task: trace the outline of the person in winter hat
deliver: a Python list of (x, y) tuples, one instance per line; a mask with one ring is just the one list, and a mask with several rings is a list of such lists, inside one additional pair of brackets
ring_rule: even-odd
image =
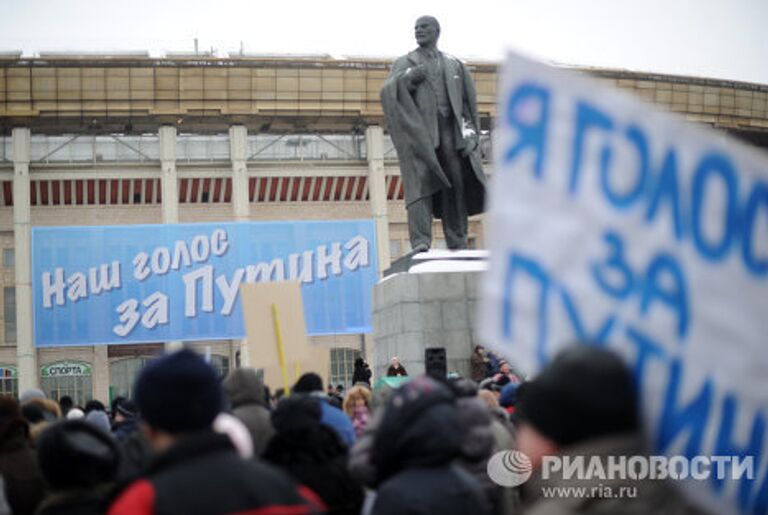
[(335, 430), (347, 447), (351, 447), (354, 443), (356, 438), (354, 428), (349, 418), (341, 409), (337, 408), (331, 404), (329, 399), (323, 391), (323, 385), (322, 380), (319, 375), (310, 372), (302, 375), (297, 381), (293, 388), (293, 393), (311, 397), (321, 406), (322, 414), (322, 422)]
[(498, 400), (501, 407), (510, 415), (514, 414), (517, 401), (517, 391), (520, 385), (519, 383), (514, 383), (510, 382), (502, 388)]
[(43, 475), (51, 490), (38, 509), (38, 515), (96, 515), (103, 514), (107, 507), (107, 500), (113, 486), (119, 464), (119, 451), (115, 440), (107, 433), (82, 420), (67, 420), (50, 425), (41, 435), (38, 444), (38, 460)]
[(0, 475), (4, 479), (7, 498), (13, 513), (17, 515), (32, 515), (44, 496), (45, 490), (45, 484), (38, 465), (35, 453), (30, 444), (29, 427), (26, 421), (21, 415), (19, 404), (14, 398), (7, 396), (0, 396)]
[(294, 395), (282, 401), (273, 413), (272, 418), (276, 433), (269, 443), (263, 455), (263, 459), (285, 470), (300, 483), (308, 487), (320, 497), (326, 505), (329, 513), (340, 515), (356, 515), (360, 513), (363, 499), (363, 491), (360, 485), (354, 481), (347, 467), (348, 449), (334, 430), (322, 422), (322, 408), (315, 398), (299, 395)]
[(373, 507), (373, 515), (384, 515), (408, 513), (439, 513), (443, 515), (491, 514), (491, 507), (477, 481), (455, 462), (462, 453), (462, 434), (454, 396), (447, 386), (421, 375), (394, 391), (387, 403), (373, 442), (373, 463), (377, 467), (378, 491)]
[(391, 359), (391, 363), (387, 371), (387, 376), (390, 377), (407, 376), (408, 374), (405, 368), (402, 364), (397, 356), (396, 356)]
[(262, 510), (267, 512), (280, 510), (303, 514), (321, 506), (302, 496), (294, 483), (280, 471), (257, 461), (241, 459), (228, 436), (215, 433), (212, 428), (214, 420), (223, 409), (223, 394), (217, 374), (201, 357), (189, 350), (180, 350), (150, 362), (142, 371), (136, 383), (134, 395), (143, 423), (142, 428), (157, 455), (145, 475), (128, 486), (110, 507), (109, 515), (131, 515), (156, 513), (189, 515), (196, 514), (219, 515)]
[(110, 423), (109, 418), (106, 412), (101, 410), (92, 410), (87, 412), (84, 418), (85, 422), (89, 423), (100, 430), (107, 434), (111, 434), (111, 427)]
[(370, 406), (372, 397), (371, 391), (367, 387), (358, 385), (349, 389), (343, 404), (344, 411), (350, 419), (354, 428), (356, 438), (359, 438), (362, 434), (369, 421), (371, 414)]
[[(523, 500), (527, 508), (524, 513), (533, 515), (558, 514), (583, 514), (696, 513), (667, 482), (659, 480), (633, 480), (629, 477), (563, 477), (561, 471), (551, 471), (545, 480), (540, 468), (545, 456), (565, 456), (571, 458), (599, 459), (604, 470), (619, 457), (647, 456), (647, 451), (641, 431), (638, 399), (632, 374), (618, 355), (605, 348), (588, 345), (576, 345), (561, 352), (532, 380), (520, 386), (515, 411), (518, 450), (528, 457), (533, 467), (533, 475), (523, 486)], [(588, 491), (594, 488), (608, 488), (615, 492), (628, 488), (636, 493), (631, 497), (543, 497), (542, 493), (550, 487), (584, 487)]]
[(114, 437), (120, 442), (124, 441), (138, 430), (138, 408), (132, 400), (125, 399), (115, 406), (114, 415), (114, 422), (112, 430)]
[(362, 357), (355, 358), (354, 366), (352, 382), (354, 384), (352, 385), (361, 383), (366, 384), (370, 387), (371, 385), (371, 379), (372, 373), (369, 366)]
[(242, 422), (250, 432), (254, 454), (257, 456), (261, 455), (269, 440), (275, 434), (270, 418), (270, 413), (267, 407), (266, 393), (263, 382), (259, 377), (255, 369), (251, 368), (237, 368), (229, 373), (223, 383), (224, 390), (229, 400), (232, 414)]
[(470, 379), (458, 378), (449, 381), (449, 385), (456, 396), (456, 403), (460, 430), (462, 435), (461, 448), (461, 455), (458, 463), (468, 471), (477, 480), (491, 505), (495, 514), (506, 514), (515, 513), (519, 503), (519, 492), (515, 489), (502, 487), (490, 479), (487, 469), (489, 460), (494, 453), (501, 449), (496, 448), (496, 433), (499, 429), (505, 431), (487, 407), (484, 401), (479, 398), (477, 384)]

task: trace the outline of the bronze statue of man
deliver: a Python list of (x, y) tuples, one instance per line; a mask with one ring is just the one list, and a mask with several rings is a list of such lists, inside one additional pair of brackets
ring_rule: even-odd
[(483, 211), (486, 183), (478, 142), (479, 122), (475, 89), (469, 70), (459, 59), (437, 50), (440, 27), (437, 19), (428, 15), (416, 20), (415, 33), (418, 48), (395, 61), (381, 91), (381, 99), (389, 130), (398, 155), (403, 183), (407, 210), (410, 242), (414, 253), (428, 250), (432, 244), (432, 217), (441, 219), (448, 249), (467, 249), (468, 217)]

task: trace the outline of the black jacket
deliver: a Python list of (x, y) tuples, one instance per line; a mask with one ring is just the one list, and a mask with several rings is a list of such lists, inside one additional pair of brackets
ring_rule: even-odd
[(458, 414), (453, 395), (445, 386), (425, 377), (418, 377), (397, 390), (388, 401), (373, 444), (373, 461), (380, 484), (372, 515), (440, 514), (445, 515), (462, 514), (487, 515), (491, 513), (491, 507), (477, 481), (461, 468), (453, 464), (461, 454), (462, 444)]
[(370, 385), (370, 381), (372, 373), (368, 365), (363, 362), (356, 362), (354, 368), (352, 381), (353, 385), (359, 383), (365, 383)]
[(405, 368), (401, 364), (400, 367), (396, 368), (392, 365), (391, 364), (387, 371), (387, 376), (390, 377), (404, 376), (408, 376), (408, 374)]
[(242, 460), (237, 454), (228, 437), (210, 432), (205, 432), (183, 438), (167, 451), (157, 457), (144, 479), (137, 480), (123, 492), (112, 505), (108, 513), (112, 515), (168, 514), (193, 515), (221, 515), (245, 512), (259, 508), (276, 513), (286, 512), (297, 515), (313, 513), (318, 506), (311, 503), (288, 477), (278, 470), (259, 462)]
[(33, 514), (45, 495), (45, 484), (37, 462), (35, 451), (30, 447), (27, 437), (27, 427), (25, 422), (19, 418), (6, 424), (0, 432), (0, 474), (4, 478), (7, 499), (12, 511), (16, 515)]
[(380, 486), (371, 515), (431, 515), (435, 514), (446, 515), (490, 515), (491, 507), (472, 476), (456, 465), (436, 467), (408, 469), (396, 475)]
[(46, 497), (39, 506), (36, 515), (103, 515), (107, 506), (107, 500), (109, 493), (109, 487), (105, 487), (99, 488), (75, 490), (63, 492), (55, 492)]
[(360, 513), (363, 504), (364, 494), (362, 487), (353, 479), (347, 467), (347, 448), (335, 430), (321, 422), (322, 409), (316, 399), (294, 395), (279, 404), (273, 415), (273, 419), (277, 433), (270, 441), (263, 455), (264, 460), (283, 469), (299, 482), (309, 488), (321, 498), (328, 508), (328, 513), (335, 515), (356, 515)]

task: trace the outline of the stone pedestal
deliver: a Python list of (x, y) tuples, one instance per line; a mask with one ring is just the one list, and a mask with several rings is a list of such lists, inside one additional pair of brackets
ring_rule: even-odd
[(425, 347), (444, 347), (446, 351), (448, 372), (456, 372), (468, 378), (470, 370), (469, 360), (475, 343), (473, 331), (481, 272), (468, 271), (452, 271), (431, 273), (399, 273), (387, 277), (374, 287), (373, 316), (373, 335), (375, 350), (375, 369), (376, 377), (384, 376), (392, 356), (398, 356), (410, 375), (424, 374)]

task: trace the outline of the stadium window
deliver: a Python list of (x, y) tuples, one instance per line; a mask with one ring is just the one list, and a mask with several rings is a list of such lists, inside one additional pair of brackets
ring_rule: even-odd
[(357, 350), (348, 348), (332, 348), (330, 351), (330, 383), (335, 386), (339, 384), (344, 385), (345, 389), (351, 386), (352, 379), (354, 371), (354, 362), (356, 358), (361, 357), (361, 352)]
[(83, 406), (93, 398), (91, 365), (85, 362), (67, 361), (59, 361), (40, 366), (41, 380), (40, 384), (47, 397), (56, 401), (66, 395), (70, 396), (76, 405)]
[(212, 367), (217, 373), (218, 377), (223, 378), (227, 376), (229, 372), (230, 368), (230, 361), (228, 357), (217, 355), (211, 355), (210, 359), (210, 363)]
[(7, 344), (16, 343), (17, 339), (16, 310), (16, 304), (15, 287), (4, 287), (4, 342)]
[(390, 257), (392, 261), (397, 259), (402, 256), (402, 247), (400, 239), (389, 239), (390, 253)]
[(120, 395), (129, 399), (132, 395), (134, 382), (139, 373), (150, 360), (150, 357), (136, 357), (117, 360), (110, 363), (110, 390), (112, 399)]
[(3, 266), (7, 268), (15, 268), (15, 250), (12, 248), (3, 248)]
[(4, 365), (0, 365), (0, 395), (5, 395), (14, 397), (18, 397), (18, 374), (16, 366)]

